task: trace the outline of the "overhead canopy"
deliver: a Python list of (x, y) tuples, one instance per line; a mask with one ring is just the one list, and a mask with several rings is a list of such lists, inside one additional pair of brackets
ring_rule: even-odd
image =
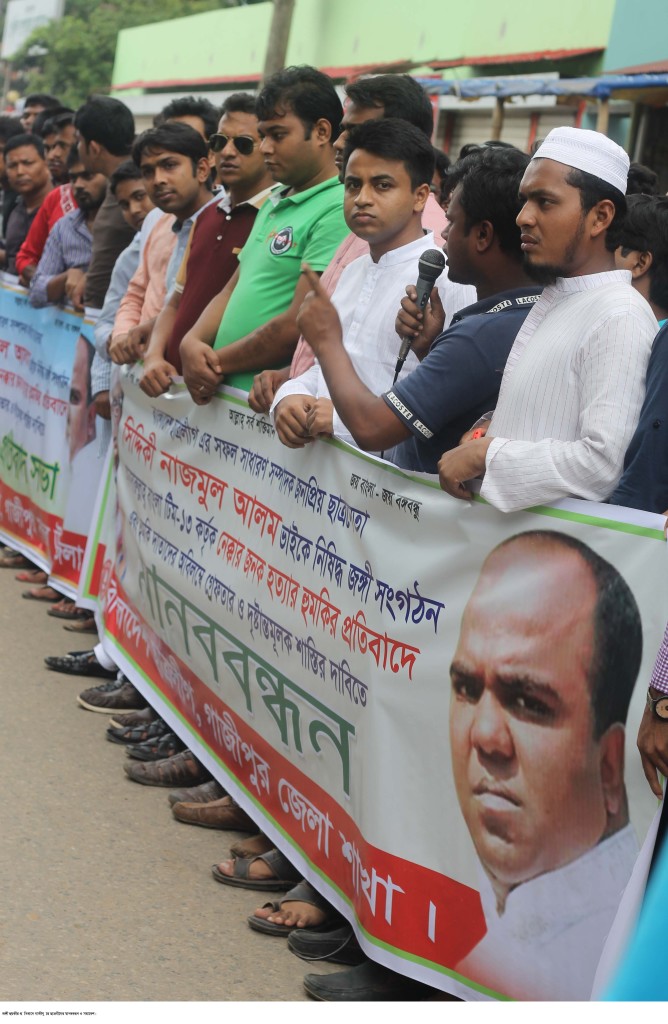
[(579, 96), (606, 99), (612, 96), (622, 99), (640, 99), (639, 90), (668, 90), (668, 73), (658, 74), (624, 75), (604, 75), (599, 77), (563, 79), (515, 76), (488, 78), (472, 78), (453, 81), (446, 81), (424, 77), (415, 79), (431, 94), (450, 95), (472, 99), (484, 97), (509, 98), (515, 96)]

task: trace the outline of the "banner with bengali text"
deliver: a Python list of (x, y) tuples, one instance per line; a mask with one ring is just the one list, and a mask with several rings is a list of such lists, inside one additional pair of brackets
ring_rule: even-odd
[(388, 967), (463, 998), (588, 999), (606, 936), (655, 808), (634, 747), (646, 686), (668, 613), (665, 542), (660, 517), (576, 501), (504, 516), (480, 500), (459, 503), (443, 493), (434, 477), (413, 476), (335, 441), (319, 441), (297, 452), (281, 446), (267, 418), (253, 414), (238, 393), (224, 390), (206, 407), (195, 407), (181, 384), (154, 403), (141, 394), (134, 369), (126, 375), (114, 465), (103, 485), (81, 585), (92, 602), (100, 594), (106, 650), (272, 840), (352, 923), (367, 954)]
[[(73, 311), (51, 306), (36, 310), (29, 304), (27, 291), (19, 286), (16, 279), (5, 275), (0, 280), (0, 538), (50, 573), (51, 580), (63, 593), (76, 594), (101, 464), (96, 440), (95, 413), (90, 392), (90, 366), (93, 358), (92, 321)], [(75, 391), (72, 386), (73, 371), (78, 383)]]

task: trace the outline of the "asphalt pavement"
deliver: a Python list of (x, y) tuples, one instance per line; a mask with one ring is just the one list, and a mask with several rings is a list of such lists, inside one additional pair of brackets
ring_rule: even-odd
[(125, 748), (105, 740), (109, 716), (82, 710), (75, 701), (80, 690), (101, 681), (58, 674), (45, 668), (44, 657), (92, 647), (96, 637), (65, 632), (60, 621), (46, 615), (47, 606), (20, 597), (27, 586), (15, 581), (13, 571), (0, 569), (0, 648), (3, 654), (0, 693), (2, 723), (0, 811), (0, 1001), (170, 1001), (305, 1000), (302, 978), (310, 969), (322, 974), (343, 969), (324, 964), (311, 968), (288, 952), (285, 940), (251, 932), (245, 918), (272, 895), (225, 887), (212, 879), (210, 866), (228, 856), (228, 847), (241, 835), (180, 824), (173, 819), (167, 800), (168, 790), (135, 784), (124, 775)]

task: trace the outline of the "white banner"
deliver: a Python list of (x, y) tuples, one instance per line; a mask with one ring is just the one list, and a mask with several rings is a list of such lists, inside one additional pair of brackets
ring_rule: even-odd
[(108, 494), (95, 534), (86, 581), (92, 595), (100, 585), (105, 609), (105, 646), (128, 675), (273, 840), (352, 922), (368, 955), (394, 969), (465, 998), (588, 999), (605, 939), (655, 807), (634, 746), (647, 682), (668, 613), (661, 518), (575, 501), (505, 517), (479, 499), (470, 504), (448, 498), (432, 477), (414, 477), (337, 442), (319, 442), (295, 452), (278, 444), (272, 425), (233, 393), (220, 394), (209, 407), (195, 408), (182, 386), (156, 402), (146, 399), (129, 373), (118, 441), (118, 514)]

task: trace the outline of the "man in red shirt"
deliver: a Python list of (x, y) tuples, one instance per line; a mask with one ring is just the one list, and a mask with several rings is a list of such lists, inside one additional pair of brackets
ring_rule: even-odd
[(260, 148), (254, 97), (248, 94), (234, 94), (225, 101), (218, 133), (210, 136), (209, 145), (217, 153), (220, 177), (228, 190), (220, 201), (206, 208), (195, 224), (174, 291), (154, 324), (150, 342), (144, 360), (144, 372), (140, 385), (148, 396), (157, 397), (168, 389), (172, 378), (181, 372), (179, 343), (214, 296), (219, 293), (238, 267), (238, 254), (251, 230), (258, 210), (274, 182), (266, 167)]

